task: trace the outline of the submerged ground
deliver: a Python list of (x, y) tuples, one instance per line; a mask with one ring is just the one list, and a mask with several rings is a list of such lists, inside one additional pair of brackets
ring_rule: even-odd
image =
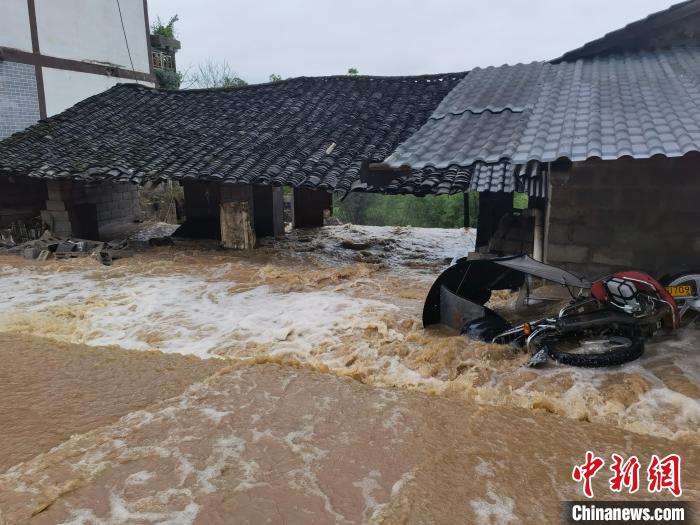
[[(91, 260), (38, 262), (3, 257), (0, 264), (0, 523), (549, 523), (558, 520), (559, 500), (581, 499), (581, 489), (571, 479), (571, 470), (589, 448), (604, 456), (614, 452), (646, 458), (676, 452), (684, 457), (683, 500), (696, 500), (700, 489), (700, 361), (696, 358), (698, 332), (687, 328), (677, 337), (649, 345), (642, 359), (619, 368), (591, 371), (552, 366), (536, 371), (522, 367), (526, 358), (504, 347), (473, 342), (443, 330), (423, 330), (420, 320), (422, 301), (433, 279), (453, 256), (466, 254), (473, 242), (473, 231), (339, 226), (291, 234), (248, 255), (188, 244), (148, 249), (106, 268)], [(604, 476), (594, 482), (597, 496), (613, 498)], [(634, 499), (652, 499), (641, 490)]]

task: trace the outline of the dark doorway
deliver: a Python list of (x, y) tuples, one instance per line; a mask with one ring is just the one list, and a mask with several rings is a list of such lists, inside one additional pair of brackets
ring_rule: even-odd
[(294, 223), (294, 228), (305, 228), (322, 227), (324, 223), (324, 209), (328, 209), (332, 211), (333, 203), (332, 194), (322, 190), (311, 190), (304, 188), (295, 188), (293, 197)]
[(71, 223), (72, 235), (79, 238), (93, 240), (99, 240), (99, 230), (97, 216), (97, 208), (95, 203), (86, 203), (84, 204), (77, 204), (72, 206), (71, 211), (72, 218)]

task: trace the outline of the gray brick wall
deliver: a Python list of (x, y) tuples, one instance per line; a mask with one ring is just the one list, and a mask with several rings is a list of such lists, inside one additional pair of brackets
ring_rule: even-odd
[(592, 277), (597, 277), (615, 270), (630, 269), (645, 271), (654, 276), (700, 268), (700, 154), (689, 154), (682, 158), (624, 159), (613, 161), (591, 160), (574, 164), (568, 171), (551, 173), (552, 190), (547, 252), (547, 261)]
[(4, 138), (33, 124), (40, 118), (35, 72), (34, 66), (12, 62), (0, 61), (0, 139)]
[(142, 217), (139, 196), (139, 187), (131, 184), (122, 184), (104, 183), (91, 185), (79, 182), (66, 181), (51, 181), (47, 182), (48, 193), (42, 218), (55, 234), (63, 236), (75, 235), (77, 230), (76, 218), (71, 211), (73, 206), (83, 204), (95, 204), (97, 225), (100, 231), (103, 227), (129, 223)]

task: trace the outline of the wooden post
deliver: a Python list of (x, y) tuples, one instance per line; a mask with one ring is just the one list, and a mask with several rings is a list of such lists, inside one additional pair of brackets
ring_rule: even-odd
[(256, 237), (251, 224), (251, 217), (248, 202), (227, 202), (220, 205), (220, 222), (222, 246), (226, 248), (248, 250), (254, 248), (256, 243)]

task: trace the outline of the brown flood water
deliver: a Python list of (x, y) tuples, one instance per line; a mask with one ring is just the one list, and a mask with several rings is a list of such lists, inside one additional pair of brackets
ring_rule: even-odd
[[(180, 246), (150, 250), (106, 268), (88, 260), (40, 263), (0, 258), (0, 359), (0, 523), (24, 523), (556, 523), (561, 499), (581, 499), (580, 487), (571, 481), (571, 470), (589, 448), (601, 456), (637, 454), (644, 465), (650, 455), (682, 454), (684, 500), (697, 500), (699, 485), (700, 366), (694, 353), (698, 332), (685, 330), (679, 337), (651, 345), (641, 360), (618, 368), (596, 371), (551, 366), (538, 371), (523, 368), (525, 358), (504, 347), (471, 342), (444, 330), (423, 330), (419, 321), (423, 297), (450, 253), (470, 242), (470, 233), (435, 230), (341, 227), (298, 233), (247, 256)], [(604, 475), (594, 483), (597, 497), (612, 499)], [(368, 244), (360, 251), (339, 249), (341, 239)], [(651, 499), (642, 489), (634, 498)]]

